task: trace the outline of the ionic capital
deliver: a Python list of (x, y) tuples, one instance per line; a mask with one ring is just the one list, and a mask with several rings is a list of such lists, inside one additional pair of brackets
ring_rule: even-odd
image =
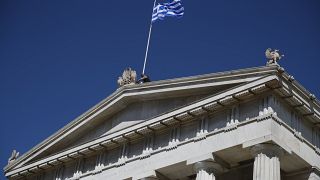
[(273, 157), (278, 157), (280, 158), (284, 153), (286, 151), (279, 146), (275, 144), (267, 143), (262, 143), (264, 144), (259, 144), (255, 145), (250, 149), (252, 154), (255, 156), (256, 156), (261, 153), (264, 154), (270, 158)]
[(222, 165), (214, 161), (199, 161), (201, 162), (196, 162), (193, 166), (194, 169), (197, 173), (202, 170), (206, 171), (206, 172), (215, 174), (223, 172), (224, 170), (223, 166), (220, 166)]

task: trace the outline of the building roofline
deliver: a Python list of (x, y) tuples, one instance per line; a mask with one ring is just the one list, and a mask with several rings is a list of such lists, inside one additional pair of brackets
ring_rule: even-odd
[[(280, 72), (279, 67), (275, 66), (261, 66), (263, 67), (258, 67), (242, 69), (229, 71), (192, 76), (187, 77), (170, 79), (150, 82), (151, 83), (128, 85), (119, 88), (109, 96), (69, 123), (52, 135), (47, 138), (43, 141), (24, 154), (11, 164), (7, 165), (4, 169), (5, 173), (6, 172), (13, 168), (24, 160), (29, 157), (39, 149), (46, 146), (49, 143), (55, 140), (61, 134), (65, 133), (73, 127), (92, 115), (93, 114), (98, 111), (107, 104), (115, 100), (120, 96), (128, 92), (143, 91), (144, 89), (157, 88), (164, 88), (172, 86), (183, 86), (191, 82), (205, 82), (205, 81), (231, 77), (244, 76), (246, 75), (251, 76), (257, 74), (274, 74)], [(296, 81), (292, 82), (298, 90), (299, 89), (307, 98), (310, 93), (301, 85)], [(286, 73), (282, 73), (284, 78), (289, 79), (290, 75)], [(319, 101), (315, 100), (315, 104), (320, 108)]]

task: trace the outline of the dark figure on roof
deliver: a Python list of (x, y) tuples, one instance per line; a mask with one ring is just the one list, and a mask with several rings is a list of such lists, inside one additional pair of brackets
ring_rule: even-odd
[(142, 83), (151, 82), (150, 78), (146, 75), (145, 74), (141, 74), (141, 78), (137, 81), (137, 83), (142, 84)]

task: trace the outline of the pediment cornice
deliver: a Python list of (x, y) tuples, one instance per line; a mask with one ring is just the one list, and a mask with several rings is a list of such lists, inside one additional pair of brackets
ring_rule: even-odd
[(161, 93), (167, 96), (174, 95), (177, 93), (190, 92), (190, 90), (196, 91), (203, 88), (228, 84), (234, 83), (235, 84), (246, 83), (268, 75), (277, 73), (277, 68), (273, 67), (267, 67), (259, 67), (216, 73), (180, 78), (156, 81), (150, 83), (130, 85), (123, 86), (119, 88), (112, 94), (84, 113), (55, 133), (33, 148), (21, 156), (14, 162), (8, 165), (4, 168), (5, 172), (15, 167), (19, 167), (32, 159), (39, 154), (39, 152), (53, 144), (58, 142), (68, 134), (73, 132), (96, 117), (107, 111), (111, 113), (125, 107), (125, 105), (138, 99), (143, 100), (151, 99), (155, 98), (155, 95), (159, 96)]
[(35, 162), (16, 169), (6, 174), (8, 176), (36, 168), (41, 168), (43, 169), (48, 168), (55, 164), (59, 164), (59, 162), (67, 162), (88, 153), (91, 153), (102, 148), (107, 148), (111, 146), (115, 146), (120, 143), (137, 138), (141, 137), (142, 134), (148, 133), (153, 130), (158, 130), (166, 128), (172, 124), (182, 121), (185, 121), (220, 109), (231, 104), (247, 98), (247, 96), (257, 95), (273, 88), (278, 87), (278, 77), (275, 75), (271, 75), (243, 85), (240, 85), (227, 91), (218, 94), (195, 103), (156, 117), (122, 130), (115, 132), (111, 134), (73, 148), (45, 158)]
[[(318, 124), (320, 121), (319, 104), (318, 100), (310, 99), (310, 93), (306, 90), (297, 82), (291, 80), (289, 74), (280, 72), (275, 68), (268, 67), (264, 69), (267, 73), (264, 77), (260, 77), (217, 94), (197, 102), (158, 116), (133, 126), (96, 139), (92, 141), (45, 158), (22, 167), (26, 163), (35, 156), (38, 150), (43, 147), (58, 140), (57, 137), (62, 135), (67, 132), (72, 133), (69, 128), (83, 125), (85, 119), (89, 118), (92, 114), (101, 112), (101, 108), (113, 102), (118, 102), (126, 97), (129, 97), (138, 92), (143, 93), (147, 91), (163, 90), (158, 86), (167, 86), (164, 90), (169, 88), (183, 88), (183, 86), (176, 86), (187, 82), (198, 81), (205, 81), (209, 78), (213, 78), (213, 76), (204, 76), (179, 79), (140, 85), (125, 86), (119, 89), (114, 93), (103, 101), (75, 120), (58, 132), (50, 137), (37, 147), (34, 148), (5, 169), (7, 177), (15, 174), (40, 168), (44, 169), (53, 165), (73, 159), (96, 150), (110, 146), (114, 146), (129, 139), (139, 138), (142, 135), (151, 131), (165, 128), (173, 123), (179, 122), (194, 118), (210, 112), (215, 111), (231, 104), (265, 92), (265, 91), (272, 90), (294, 107), (313, 122)], [(227, 73), (228, 75), (223, 77), (223, 73), (214, 78), (220, 78), (224, 81), (234, 75), (238, 73)], [(248, 74), (254, 74), (253, 71)]]

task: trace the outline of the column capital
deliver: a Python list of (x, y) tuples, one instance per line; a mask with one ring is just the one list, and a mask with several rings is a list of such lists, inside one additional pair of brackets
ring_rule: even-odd
[(213, 173), (216, 174), (224, 171), (224, 168), (218, 163), (214, 161), (200, 161), (193, 164), (193, 166), (194, 170), (198, 173), (199, 171), (203, 170), (209, 173)]
[(261, 153), (264, 154), (270, 158), (273, 157), (279, 157), (279, 158), (284, 155), (285, 151), (284, 149), (283, 149), (279, 146), (275, 144), (268, 143), (264, 143), (262, 144), (258, 144), (251, 147), (250, 150), (253, 155), (256, 156)]

